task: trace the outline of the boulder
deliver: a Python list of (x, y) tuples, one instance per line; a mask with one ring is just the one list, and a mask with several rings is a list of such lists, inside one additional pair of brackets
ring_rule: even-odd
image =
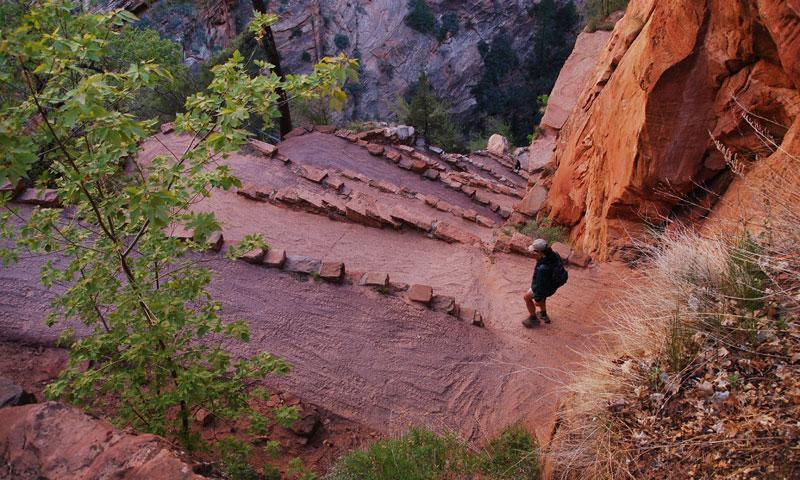
[(197, 424), (203, 427), (207, 427), (212, 425), (214, 423), (215, 417), (212, 413), (204, 408), (199, 408), (195, 414), (194, 419)]
[(444, 150), (438, 147), (434, 146), (429, 146), (428, 148), (429, 150), (437, 155), (442, 155), (444, 152)]
[(4, 478), (17, 479), (99, 480), (106, 479), (191, 480), (201, 480), (205, 478), (193, 473), (192, 467), (181, 461), (162, 438), (147, 434), (133, 435), (124, 433), (107, 422), (93, 418), (77, 409), (57, 402), (35, 404), (0, 409), (0, 473)]
[(24, 180), (20, 178), (17, 182), (12, 183), (10, 180), (6, 180), (3, 184), (0, 185), (0, 195), (5, 194), (9, 194), (12, 199), (18, 195), (25, 190), (26, 186)]
[(420, 303), (428, 305), (432, 302), (433, 294), (432, 287), (427, 285), (415, 284), (411, 286), (407, 294), (407, 298), (411, 301)]
[(543, 205), (547, 198), (547, 191), (544, 187), (537, 185), (530, 189), (523, 199), (515, 208), (519, 212), (534, 218)]
[(471, 308), (464, 307), (460, 307), (459, 310), (458, 319), (471, 323), (475, 321), (477, 312), (475, 309)]
[(516, 231), (512, 233), (510, 243), (510, 249), (513, 253), (522, 254), (520, 255), (530, 256), (530, 251), (529, 253), (528, 248), (534, 241), (529, 237), (520, 233)]
[(249, 139), (248, 142), (249, 145), (259, 152), (268, 157), (273, 157), (277, 152), (277, 147), (269, 143), (254, 139)]
[(317, 131), (321, 133), (328, 134), (334, 134), (336, 131), (336, 126), (332, 125), (315, 125), (314, 128)]
[(474, 222), (476, 221), (478, 214), (475, 210), (471, 209), (467, 209), (462, 212), (462, 218), (469, 221)]
[(477, 237), (456, 227), (455, 227), (448, 223), (440, 221), (436, 226), (434, 233), (434, 238), (440, 239), (448, 243), (459, 243), (470, 244), (479, 240)]
[(411, 161), (410, 166), (410, 170), (416, 173), (421, 173), (427, 170), (428, 168), (428, 163), (424, 161), (419, 159), (416, 159)]
[(173, 238), (186, 242), (193, 240), (194, 235), (193, 230), (189, 229), (185, 225), (176, 223), (170, 226), (168, 232), (168, 237)]
[(291, 187), (281, 189), (277, 190), (274, 195), (275, 200), (281, 202), (291, 204), (296, 204), (299, 200), (298, 194), (296, 189)]
[(267, 253), (265, 249), (257, 248), (244, 253), (239, 257), (239, 259), (248, 263), (253, 264), (261, 264), (266, 254)]
[(288, 428), (296, 435), (305, 438), (311, 438), (321, 424), (320, 415), (318, 411), (315, 407), (306, 405), (299, 413), (299, 418)]
[(455, 298), (451, 296), (434, 295), (431, 302), (430, 307), (432, 310), (453, 315), (456, 311), (456, 305)]
[(345, 268), (343, 263), (339, 262), (322, 262), (319, 272), (319, 276), (324, 280), (337, 283), (341, 282), (344, 277), (345, 273)]
[(462, 185), (460, 189), (465, 194), (469, 197), (471, 197), (476, 193), (476, 189), (472, 187), (466, 185)]
[(59, 208), (61, 205), (56, 190), (52, 189), (41, 189), (29, 188), (21, 193), (15, 200), (17, 202), (23, 204), (27, 204), (39, 206), (43, 208)]
[(174, 130), (174, 124), (171, 122), (167, 122), (162, 124), (161, 123), (160, 129), (161, 133), (165, 135), (173, 132)]
[(493, 134), (489, 139), (486, 148), (487, 152), (498, 157), (503, 157), (508, 156), (509, 152), (509, 143), (507, 139), (503, 136), (499, 134)]
[(321, 196), (301, 188), (297, 190), (297, 195), (299, 203), (303, 204), (310, 208), (314, 210), (325, 210), (326, 208), (325, 204)]
[(309, 165), (305, 165), (300, 168), (300, 175), (305, 178), (315, 183), (321, 183), (322, 181), (329, 173), (325, 170), (319, 169)]
[(397, 149), (409, 154), (415, 153), (416, 150), (412, 147), (407, 145), (397, 145), (396, 147)]
[(392, 183), (385, 180), (379, 180), (374, 186), (380, 190), (389, 193), (397, 194), (400, 193), (400, 187)]
[(325, 181), (325, 185), (334, 190), (338, 192), (342, 190), (345, 184), (343, 180), (337, 177), (333, 177), (329, 175)]
[(391, 217), (425, 232), (431, 231), (433, 219), (414, 213), (410, 212), (398, 204), (391, 210)]
[(321, 261), (312, 257), (288, 255), (285, 262), (284, 267), (285, 270), (290, 272), (304, 274), (315, 274), (319, 273), (321, 266)]
[(382, 224), (380, 220), (376, 220), (371, 212), (370, 213), (369, 207), (362, 202), (354, 199), (349, 201), (345, 205), (345, 214), (348, 219), (356, 223), (375, 228), (381, 228)]
[(283, 268), (287, 258), (285, 250), (279, 249), (270, 248), (263, 259), (262, 264), (268, 267), (275, 268)]
[(36, 403), (36, 397), (32, 394), (26, 391), (21, 387), (13, 382), (9, 379), (4, 377), (0, 377), (0, 408), (24, 405)]
[(403, 169), (407, 170), (411, 170), (414, 165), (414, 161), (410, 160), (412, 159), (403, 158), (403, 159), (399, 161), (398, 166)]
[(573, 250), (568, 259), (568, 263), (575, 266), (582, 268), (586, 268), (589, 264), (591, 260), (588, 255), (578, 250)]
[(368, 273), (363, 274), (358, 284), (362, 286), (379, 287), (387, 287), (389, 283), (389, 275), (385, 273), (368, 272)]
[(393, 149), (386, 149), (384, 153), (387, 159), (391, 160), (392, 162), (397, 163), (402, 159), (402, 155), (397, 151)]
[(207, 247), (209, 251), (216, 252), (220, 252), (224, 244), (224, 238), (223, 233), (219, 231), (215, 231), (210, 234), (207, 240)]
[(424, 172), (423, 176), (426, 178), (434, 181), (438, 179), (440, 175), (439, 171), (435, 169), (431, 168)]
[(481, 215), (477, 215), (475, 219), (475, 222), (482, 226), (489, 228), (493, 228), (496, 226), (495, 222), (491, 219), (487, 217)]
[(572, 252), (572, 248), (569, 246), (561, 242), (555, 242), (551, 245), (551, 249), (555, 252), (560, 256), (562, 260), (566, 262), (570, 256)]
[(262, 202), (267, 202), (274, 193), (274, 189), (268, 187), (260, 186), (250, 183), (248, 183), (237, 189), (237, 194), (251, 200)]
[(451, 212), (454, 207), (454, 206), (445, 201), (440, 199), (435, 205), (435, 209), (445, 212)]
[(366, 146), (367, 150), (371, 155), (375, 156), (379, 156), (383, 155), (384, 151), (384, 147), (385, 146), (377, 144), (371, 143)]
[(309, 133), (309, 129), (303, 126), (301, 126), (293, 129), (283, 136), (284, 141), (285, 140), (296, 137), (304, 135), (308, 133)]
[(439, 200), (438, 198), (432, 195), (425, 195), (423, 199), (424, 203), (429, 206), (434, 207), (438, 204)]

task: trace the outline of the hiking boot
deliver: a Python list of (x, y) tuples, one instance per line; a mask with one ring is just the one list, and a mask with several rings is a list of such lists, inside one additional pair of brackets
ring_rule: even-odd
[(539, 312), (539, 319), (541, 319), (544, 323), (549, 324), (551, 323), (551, 321), (548, 316), (546, 312)]
[(538, 318), (535, 316), (530, 316), (528, 317), (522, 321), (522, 325), (527, 328), (531, 328), (535, 327), (538, 323)]

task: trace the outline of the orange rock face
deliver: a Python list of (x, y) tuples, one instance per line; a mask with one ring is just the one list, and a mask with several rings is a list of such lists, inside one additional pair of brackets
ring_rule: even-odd
[(678, 0), (667, 2), (652, 0), (632, 0), (623, 19), (618, 22), (594, 73), (561, 131), (555, 154), (557, 165), (544, 211), (556, 221), (571, 227), (571, 236), (578, 247), (600, 260), (624, 255), (633, 238), (643, 233), (647, 222), (659, 224), (676, 215), (681, 201), (710, 186), (720, 193), (733, 178), (724, 160), (715, 147), (710, 135), (745, 156), (759, 151), (762, 144), (740, 115), (741, 108), (770, 120), (770, 132), (779, 144), (800, 111), (800, 0)]

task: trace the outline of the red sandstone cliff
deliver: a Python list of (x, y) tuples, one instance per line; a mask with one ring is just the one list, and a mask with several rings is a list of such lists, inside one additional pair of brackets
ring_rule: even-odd
[(556, 221), (572, 227), (571, 236), (577, 245), (598, 259), (623, 256), (633, 237), (643, 233), (646, 222), (660, 223), (685, 213), (680, 198), (696, 196), (707, 188), (721, 193), (734, 177), (711, 140), (709, 132), (755, 165), (765, 153), (762, 143), (738, 113), (736, 103), (762, 118), (779, 145), (783, 141), (788, 129), (800, 115), (800, 0), (632, 0), (623, 19), (618, 23), (592, 77), (561, 132), (554, 157), (557, 167), (544, 210)]

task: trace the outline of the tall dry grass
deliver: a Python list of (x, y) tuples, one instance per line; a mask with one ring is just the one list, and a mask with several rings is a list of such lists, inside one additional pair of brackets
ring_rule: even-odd
[[(608, 345), (588, 355), (581, 370), (568, 382), (555, 433), (544, 453), (556, 478), (605, 479), (632, 478), (639, 451), (626, 447), (634, 433), (612, 413), (614, 408), (637, 396), (640, 389), (657, 384), (667, 397), (678, 390), (670, 382), (680, 382), (686, 368), (698, 359), (697, 335), (711, 336), (725, 344), (726, 339), (764, 326), (755, 324), (754, 318), (778, 309), (782, 318), (796, 318), (800, 312), (800, 160), (794, 152), (800, 149), (800, 128), (795, 127), (780, 146), (748, 111), (741, 110), (742, 117), (757, 133), (772, 154), (755, 165), (747, 165), (729, 150), (719, 146), (735, 175), (740, 204), (727, 206), (727, 216), (713, 219), (713, 228), (669, 228), (654, 241), (638, 245), (644, 258), (637, 279), (629, 284), (625, 295), (608, 312), (613, 325), (607, 335)], [(716, 208), (725, 208), (723, 196)], [(748, 178), (756, 174), (757, 182)]]

